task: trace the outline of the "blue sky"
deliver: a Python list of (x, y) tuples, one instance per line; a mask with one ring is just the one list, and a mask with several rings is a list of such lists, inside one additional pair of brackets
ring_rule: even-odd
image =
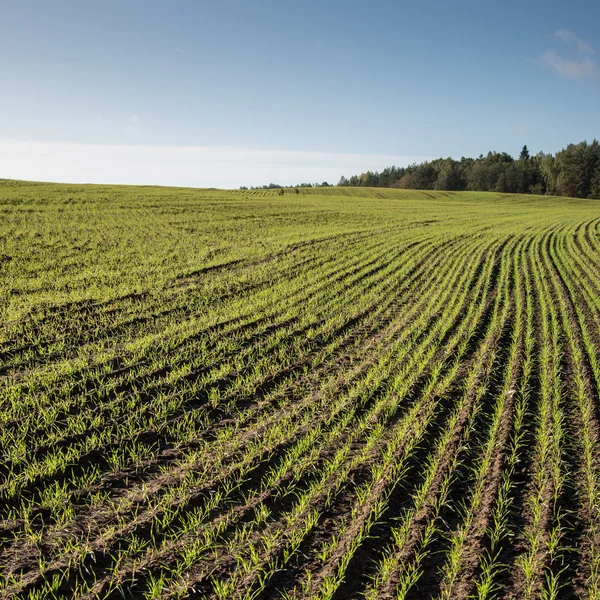
[(600, 70), (597, 63), (600, 50), (600, 3), (596, 1), (450, 2), (346, 1), (219, 0), (129, 1), (3, 0), (0, 6), (0, 177), (235, 187), (270, 182), (337, 181), (340, 175), (438, 156), (475, 156), (492, 148), (516, 154), (525, 142), (532, 151), (555, 151), (570, 143), (600, 136)]

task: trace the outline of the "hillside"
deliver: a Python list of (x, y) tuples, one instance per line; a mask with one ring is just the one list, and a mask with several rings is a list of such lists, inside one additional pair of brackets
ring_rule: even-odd
[(0, 589), (6, 597), (33, 598), (423, 598), (467, 598), (600, 597), (600, 411), (600, 204), (593, 200), (529, 195), (342, 187), (237, 191), (178, 188), (47, 184), (1, 181), (0, 192)]

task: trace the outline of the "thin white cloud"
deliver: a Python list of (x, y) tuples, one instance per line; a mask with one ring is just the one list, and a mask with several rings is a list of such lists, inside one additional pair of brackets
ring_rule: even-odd
[(178, 48), (175, 48), (175, 52), (176, 51), (180, 53), (185, 54), (185, 53), (182, 49)]
[(596, 76), (597, 70), (597, 63), (589, 58), (581, 60), (569, 60), (562, 57), (554, 50), (546, 52), (543, 56), (543, 61), (545, 65), (553, 69), (558, 75), (573, 79), (577, 79), (592, 78)]
[(561, 29), (555, 32), (555, 36), (562, 40), (563, 42), (576, 45), (576, 58), (566, 58), (562, 56), (555, 50), (550, 50), (544, 53), (542, 58), (542, 62), (560, 76), (575, 79), (579, 79), (592, 78), (596, 76), (598, 69), (597, 62), (590, 57), (596, 53), (592, 45), (576, 36), (572, 31), (565, 29)]
[(573, 53), (577, 58), (566, 58), (562, 56), (555, 50), (548, 50), (542, 57), (542, 61), (546, 66), (550, 68), (558, 75), (572, 79), (583, 79), (596, 77), (598, 70), (598, 63), (590, 57), (594, 55), (595, 51), (592, 45), (578, 37), (571, 31), (567, 29), (560, 29), (553, 34), (565, 43), (577, 45), (577, 51)]
[(595, 52), (594, 48), (588, 43), (584, 41), (577, 37), (574, 33), (569, 30), (565, 29), (560, 29), (554, 34), (566, 43), (571, 42), (575, 42), (580, 53), (585, 54), (593, 55)]
[(260, 185), (272, 182), (287, 185), (305, 182), (323, 182), (336, 183), (342, 175), (358, 174), (367, 170), (380, 170), (390, 165), (403, 166), (432, 158), (427, 156), (383, 155), (271, 150), (236, 147), (213, 147), (205, 146), (179, 147), (135, 145), (99, 145), (61, 142), (0, 140), (0, 176), (5, 178), (82, 183), (119, 183), (234, 188), (244, 185)]
[(126, 127), (126, 131), (129, 135), (130, 134), (136, 133), (139, 129), (140, 125), (140, 121), (137, 115), (132, 115), (127, 121)]

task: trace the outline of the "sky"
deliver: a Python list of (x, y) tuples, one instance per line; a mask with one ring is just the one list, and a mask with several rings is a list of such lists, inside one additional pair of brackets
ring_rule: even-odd
[(525, 143), (531, 151), (555, 152), (569, 143), (600, 138), (600, 1), (526, 0), (497, 3), (476, 1), (320, 0), (103, 0), (0, 0), (0, 177), (48, 181), (152, 184), (231, 188), (269, 183), (336, 182), (342, 176), (439, 157), (477, 156), (492, 149), (516, 155)]

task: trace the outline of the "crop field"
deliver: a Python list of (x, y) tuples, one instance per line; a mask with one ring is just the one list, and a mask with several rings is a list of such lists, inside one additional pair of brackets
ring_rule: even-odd
[(548, 197), (354, 188), (234, 191), (40, 184), (0, 181), (0, 597), (30, 599), (81, 598), (335, 599), (600, 598), (600, 205), (598, 201)]

